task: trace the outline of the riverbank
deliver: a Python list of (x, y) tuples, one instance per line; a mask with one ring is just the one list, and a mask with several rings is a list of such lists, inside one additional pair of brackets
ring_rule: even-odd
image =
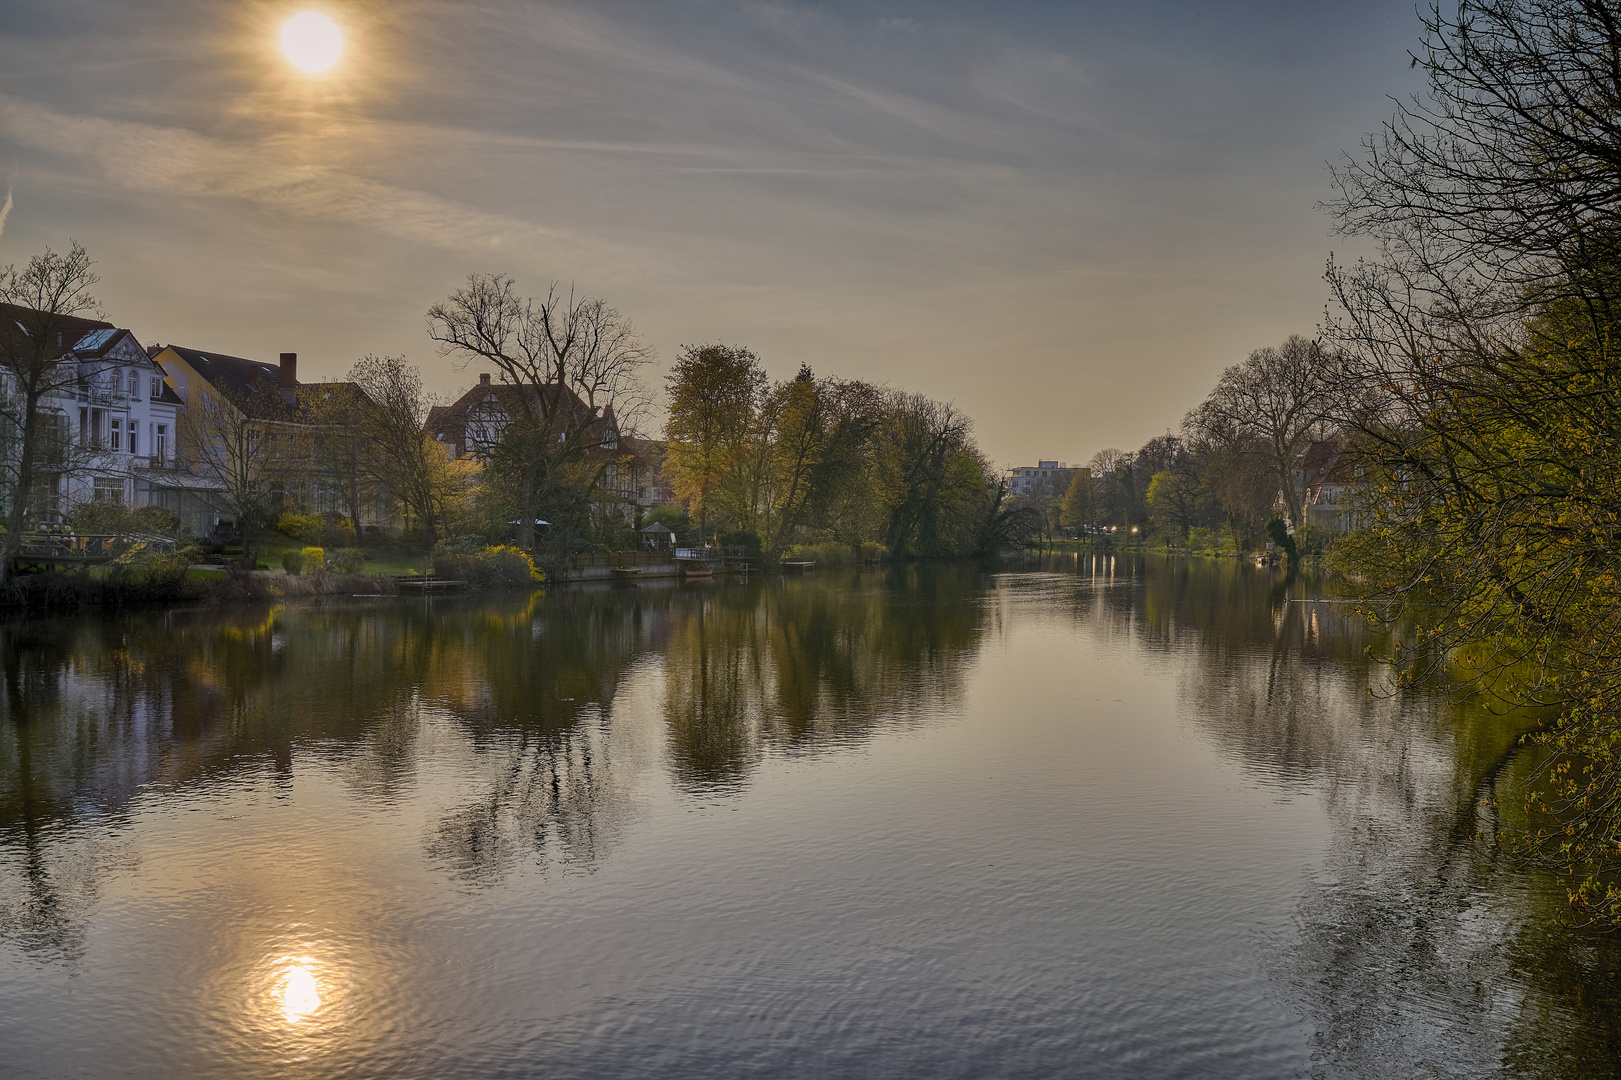
[(297, 575), (267, 571), (215, 570), (205, 567), (184, 567), (180, 572), (94, 573), (89, 570), (38, 573), (17, 577), (0, 585), (0, 613), (30, 616), (91, 610), (110, 611), (183, 604), (212, 606), (272, 600), (285, 597), (332, 595), (398, 595), (398, 582), (389, 575), (349, 574), (320, 571)]

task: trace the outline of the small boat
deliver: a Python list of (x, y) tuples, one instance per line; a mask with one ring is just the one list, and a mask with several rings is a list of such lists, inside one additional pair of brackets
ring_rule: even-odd
[(642, 574), (642, 568), (638, 567), (634, 568), (614, 567), (612, 570), (612, 574), (615, 580), (626, 581), (633, 581), (637, 575)]
[(807, 572), (815, 568), (816, 563), (813, 561), (785, 561), (780, 565), (785, 573), (802, 573)]
[(706, 566), (698, 567), (685, 567), (681, 570), (683, 578), (694, 579), (706, 579), (714, 577), (714, 568)]

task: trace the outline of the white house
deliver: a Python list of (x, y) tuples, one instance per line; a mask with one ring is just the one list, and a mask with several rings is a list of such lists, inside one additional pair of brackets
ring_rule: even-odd
[(1037, 466), (1027, 467), (1015, 467), (1009, 470), (1006, 477), (1009, 493), (1023, 496), (1046, 495), (1062, 496), (1066, 494), (1076, 475), (1089, 472), (1087, 469), (1054, 460), (1039, 460)]
[(132, 333), (122, 328), (97, 329), (82, 336), (62, 359), (78, 365), (79, 379), (70, 394), (58, 394), (58, 403), (68, 412), (72, 437), (78, 449), (78, 467), (62, 476), (59, 492), (63, 509), (89, 501), (112, 502), (128, 507), (153, 505), (152, 492), (174, 473), (177, 417), (182, 401)]
[(37, 466), (32, 516), (43, 522), (61, 521), (76, 506), (97, 500), (132, 507), (148, 505), (152, 476), (173, 471), (177, 411), (183, 404), (131, 331), (93, 320), (60, 318), (55, 341), (48, 343), (55, 387), (40, 399), (39, 407), (54, 450), (49, 450)]

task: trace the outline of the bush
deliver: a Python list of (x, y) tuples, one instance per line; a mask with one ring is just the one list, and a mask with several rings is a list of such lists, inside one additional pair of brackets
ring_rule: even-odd
[(744, 529), (739, 529), (720, 536), (720, 544), (724, 547), (736, 547), (744, 549), (746, 556), (755, 559), (761, 558), (762, 552), (762, 545), (760, 537), (752, 531)]
[(433, 561), (434, 575), (438, 578), (463, 581), (472, 589), (501, 588), (532, 588), (544, 580), (544, 576), (526, 553), (511, 545), (502, 545), (471, 553), (436, 553)]
[(811, 561), (822, 567), (839, 567), (851, 565), (857, 558), (857, 550), (850, 545), (830, 542), (812, 545), (800, 545), (789, 550), (784, 556), (786, 561)]
[(362, 572), (366, 558), (365, 552), (357, 548), (350, 547), (333, 549), (326, 557), (326, 567), (334, 572), (341, 574), (354, 574)]
[(328, 511), (322, 518), (323, 525), (319, 535), (310, 539), (317, 540), (325, 547), (352, 547), (357, 543), (353, 524), (347, 517), (335, 511)]
[(1189, 533), (1187, 545), (1190, 552), (1200, 552), (1214, 554), (1219, 550), (1221, 543), (1219, 530), (1214, 527), (1192, 527)]
[(861, 543), (859, 547), (860, 557), (863, 563), (873, 563), (886, 561), (889, 554), (888, 548), (881, 544), (869, 541)]
[(299, 575), (304, 568), (305, 560), (301, 552), (293, 550), (284, 551), (281, 558), (283, 569), (290, 575)]
[(309, 572), (316, 572), (326, 569), (324, 548), (317, 546), (307, 546), (302, 549), (303, 565)]
[(123, 532), (129, 514), (121, 504), (106, 502), (87, 502), (74, 507), (69, 514), (69, 520), (75, 532), (82, 534), (115, 534)]
[(326, 527), (326, 523), (321, 516), (312, 514), (285, 514), (277, 519), (276, 526), (277, 530), (295, 539), (307, 541), (320, 538)]
[(157, 506), (144, 506), (129, 512), (125, 526), (127, 530), (134, 532), (149, 533), (172, 537), (180, 533), (180, 518), (173, 512)]

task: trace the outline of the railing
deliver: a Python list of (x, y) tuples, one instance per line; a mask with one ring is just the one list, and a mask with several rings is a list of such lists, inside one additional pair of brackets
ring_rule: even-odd
[(623, 551), (619, 552), (593, 553), (570, 555), (569, 560), (570, 569), (578, 570), (600, 568), (627, 568), (669, 565), (672, 559), (668, 553), (660, 552)]
[(77, 386), (74, 391), (74, 397), (78, 402), (111, 407), (126, 406), (130, 399), (122, 390), (112, 390), (102, 387)]
[(741, 546), (731, 545), (718, 547), (710, 546), (693, 548), (679, 547), (674, 550), (675, 559), (715, 560), (726, 559), (748, 559), (752, 557), (748, 549)]
[(70, 535), (29, 533), (23, 536), (19, 544), (17, 556), (28, 559), (57, 559), (73, 561), (95, 561), (116, 557), (138, 544), (160, 551), (174, 551), (179, 541), (172, 537), (146, 533)]

